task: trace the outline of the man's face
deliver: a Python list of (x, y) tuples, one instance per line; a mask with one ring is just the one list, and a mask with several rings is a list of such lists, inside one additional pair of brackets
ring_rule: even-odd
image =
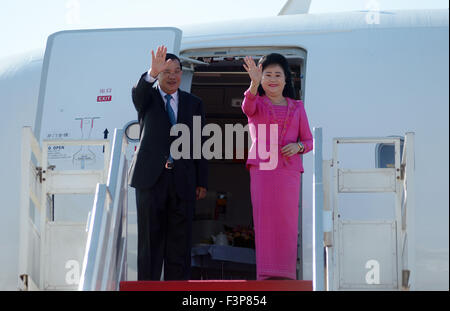
[(174, 61), (173, 59), (167, 69), (160, 73), (158, 77), (159, 83), (160, 86), (163, 91), (168, 94), (172, 94), (176, 92), (180, 85), (181, 81), (182, 71), (180, 65), (180, 63), (175, 59)]

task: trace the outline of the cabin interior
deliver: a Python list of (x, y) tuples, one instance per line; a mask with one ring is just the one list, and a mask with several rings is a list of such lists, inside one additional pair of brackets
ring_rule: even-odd
[[(212, 159), (208, 161), (209, 171), (208, 190), (207, 197), (203, 200), (197, 200), (193, 226), (193, 252), (200, 255), (193, 257), (193, 279), (245, 279), (252, 280), (256, 279), (256, 265), (247, 263), (249, 256), (254, 249), (254, 238), (252, 218), (252, 207), (250, 193), (250, 177), (245, 165), (245, 160), (248, 150), (248, 138), (246, 134), (244, 148), (244, 159), (238, 157), (235, 151), (232, 159), (225, 159), (225, 145), (223, 144), (222, 151), (223, 155), (221, 159)], [(204, 104), (206, 116), (206, 124), (213, 123), (220, 125), (223, 134), (225, 134), (225, 124), (238, 124), (247, 125), (247, 118), (241, 110), (241, 105), (245, 90), (249, 87), (250, 79), (243, 66), (243, 57), (196, 57), (195, 60), (205, 63), (191, 65), (192, 76), (191, 93), (201, 98)], [(215, 242), (211, 236), (216, 236), (221, 233), (227, 234), (228, 244), (237, 248), (223, 255), (217, 249), (217, 260), (213, 255), (205, 253), (207, 248)], [(303, 99), (301, 76), (303, 65), (303, 58), (288, 58), (298, 99)], [(260, 58), (253, 56), (256, 61)]]

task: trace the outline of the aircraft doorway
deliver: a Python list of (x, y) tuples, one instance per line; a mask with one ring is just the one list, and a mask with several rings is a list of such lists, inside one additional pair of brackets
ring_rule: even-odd
[[(223, 138), (222, 159), (212, 159), (208, 161), (209, 173), (207, 198), (197, 202), (193, 226), (193, 279), (239, 279), (256, 280), (256, 267), (254, 263), (254, 239), (252, 209), (250, 193), (250, 177), (245, 165), (248, 149), (248, 136), (245, 137), (244, 149), (245, 159), (238, 159), (239, 149), (235, 144), (236, 134), (233, 138), (233, 159), (225, 159), (225, 134)], [(187, 73), (189, 82), (190, 92), (203, 100), (206, 116), (206, 124), (213, 123), (219, 125), (224, 135), (226, 124), (247, 126), (248, 121), (241, 109), (243, 94), (250, 84), (250, 80), (242, 65), (244, 56), (251, 55), (257, 62), (261, 56), (274, 52), (282, 54), (288, 58), (292, 73), (297, 99), (304, 99), (304, 80), (306, 52), (300, 49), (278, 49), (261, 47), (259, 48), (233, 48), (218, 50), (209, 49), (181, 52), (184, 65), (183, 71)], [(298, 256), (297, 267), (297, 279), (302, 279), (303, 256)], [(297, 253), (302, 254), (301, 242)], [(299, 221), (300, 224), (302, 217), (300, 205)], [(301, 229), (298, 240), (302, 240)], [(227, 237), (226, 242), (221, 232)]]

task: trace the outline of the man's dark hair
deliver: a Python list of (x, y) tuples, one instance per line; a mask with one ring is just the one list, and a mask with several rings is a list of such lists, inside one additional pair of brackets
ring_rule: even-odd
[(165, 60), (171, 59), (173, 60), (177, 60), (180, 66), (180, 69), (182, 69), (182, 67), (180, 59), (175, 55), (170, 53), (166, 53), (166, 57)]
[[(276, 53), (272, 53), (262, 57), (259, 61), (257, 65), (262, 64), (262, 70), (264, 70), (267, 66), (272, 65), (279, 65), (283, 69), (285, 76), (285, 80), (286, 84), (283, 90), (283, 96), (288, 97), (292, 99), (296, 99), (296, 97), (292, 79), (292, 76), (287, 59), (283, 55)], [(265, 92), (261, 85), (259, 85), (258, 90), (259, 95), (261, 96), (265, 95)]]

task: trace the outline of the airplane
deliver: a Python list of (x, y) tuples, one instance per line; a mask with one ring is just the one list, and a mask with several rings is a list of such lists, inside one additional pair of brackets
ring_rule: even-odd
[[(89, 260), (87, 243), (94, 243), (93, 225), (98, 213), (93, 208), (102, 199), (106, 206), (118, 198), (128, 208), (115, 216), (117, 234), (123, 238), (121, 258), (108, 266), (119, 279), (102, 285), (101, 289), (118, 289), (117, 280), (136, 280), (136, 220), (134, 190), (123, 188), (123, 175), (138, 143), (136, 136), (136, 114), (131, 99), (131, 88), (151, 64), (150, 51), (162, 44), (182, 58), (184, 79), (180, 88), (203, 98), (208, 123), (245, 125), (247, 120), (239, 107), (250, 81), (242, 65), (245, 55), (257, 59), (274, 51), (288, 57), (298, 98), (303, 100), (315, 141), (315, 151), (304, 156), (300, 211), (297, 280), (314, 280), (314, 290), (448, 290), (448, 212), (449, 208), (448, 189), (448, 101), (448, 10), (371, 10), (316, 14), (308, 13), (310, 1), (288, 1), (278, 16), (169, 27), (101, 29), (60, 31), (48, 36), (46, 49), (27, 53), (0, 61), (0, 100), (3, 110), (1, 126), (3, 177), (0, 182), (1, 196), (0, 238), (2, 249), (0, 260), (0, 290), (82, 290)], [(225, 226), (252, 226), (249, 175), (241, 158), (209, 160), (210, 179), (207, 199), (197, 203), (193, 234), (196, 247), (208, 247), (206, 239), (223, 231)], [(252, 268), (237, 271), (233, 277), (252, 279)], [(109, 252), (115, 241), (110, 239), (94, 245)], [(226, 209), (215, 210), (219, 200)], [(110, 163), (116, 163), (116, 171), (110, 171)], [(115, 161), (116, 149), (121, 160)], [(400, 207), (408, 199), (408, 207)]]

